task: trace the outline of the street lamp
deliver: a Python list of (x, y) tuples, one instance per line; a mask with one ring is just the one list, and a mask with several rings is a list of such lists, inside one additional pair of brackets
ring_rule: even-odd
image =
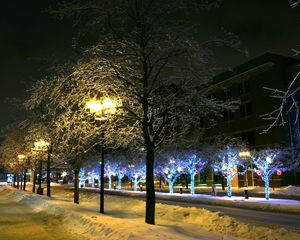
[(22, 162), (26, 157), (26, 156), (22, 154), (18, 154), (18, 156), (17, 156), (20, 161)]
[[(89, 100), (86, 104), (86, 108), (91, 112), (89, 113), (93, 113), (94, 115), (95, 120), (98, 120), (103, 121), (107, 119), (106, 115), (109, 114), (115, 114), (117, 105), (116, 102), (108, 98), (105, 98), (101, 100), (98, 100), (94, 98), (94, 99)], [(104, 130), (102, 127), (101, 132), (102, 143), (101, 150), (101, 155), (100, 184), (100, 213), (104, 213), (104, 140), (105, 142), (104, 135)]]
[[(239, 157), (244, 160), (248, 160), (246, 159), (250, 158), (250, 152), (248, 150), (244, 150), (244, 151), (239, 152)], [(246, 188), (248, 185), (248, 179), (247, 170), (248, 170), (247, 168), (245, 175), (244, 184)], [(254, 187), (253, 171), (252, 170), (252, 162), (251, 164), (251, 170), (252, 176), (251, 174), (252, 180), (252, 187)]]
[[(50, 143), (42, 139), (38, 140), (39, 141), (34, 142), (34, 148), (31, 149), (34, 151), (48, 151), (48, 154), (49, 155), (49, 147)], [(42, 180), (42, 161), (40, 158), (39, 165), (39, 177), (38, 182), (39, 186), (37, 190), (37, 194), (43, 195)], [(50, 198), (50, 173), (49, 168), (50, 170), (50, 165), (49, 156), (48, 157), (47, 165), (47, 194)], [(35, 184), (35, 183), (36, 182), (32, 183)]]
[[(248, 178), (247, 174), (248, 168), (247, 166), (244, 176), (244, 191), (245, 199), (248, 199), (249, 198), (248, 191)], [(250, 152), (248, 150), (244, 150), (246, 151), (239, 152), (239, 157), (244, 160), (248, 160), (246, 159), (250, 158)], [(253, 170), (252, 172), (252, 187), (254, 187)]]

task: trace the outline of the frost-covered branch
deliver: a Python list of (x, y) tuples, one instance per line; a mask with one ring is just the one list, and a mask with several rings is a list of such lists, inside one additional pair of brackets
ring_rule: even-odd
[(298, 72), (290, 83), (286, 91), (278, 90), (279, 89), (266, 88), (265, 86), (265, 89), (271, 91), (270, 97), (272, 98), (279, 99), (280, 103), (279, 107), (268, 113), (261, 115), (262, 119), (266, 120), (271, 122), (269, 126), (265, 129), (264, 128), (263, 132), (266, 133), (272, 128), (277, 125), (282, 126), (286, 125), (286, 116), (292, 112), (293, 111), (295, 111), (295, 115), (293, 120), (295, 124), (299, 119), (299, 106), (298, 99), (296, 95), (299, 94), (300, 87), (298, 86), (297, 88), (297, 82), (299, 81), (300, 73), (300, 69)]
[(282, 172), (287, 171), (288, 167), (284, 162), (284, 161), (280, 155), (281, 155), (281, 151), (278, 149), (265, 149), (258, 152), (254, 152), (251, 156), (252, 161), (254, 165), (255, 166), (254, 171), (257, 175), (261, 177), (265, 184), (265, 196), (266, 200), (269, 200), (270, 192), (269, 187), (269, 183), (270, 179), (275, 172), (277, 172), (280, 176)]

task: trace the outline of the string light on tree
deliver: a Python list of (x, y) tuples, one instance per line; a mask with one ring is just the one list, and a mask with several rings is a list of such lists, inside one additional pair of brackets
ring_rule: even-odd
[(283, 165), (284, 161), (280, 158), (280, 150), (276, 149), (265, 149), (254, 153), (253, 156), (251, 154), (252, 161), (255, 166), (254, 170), (258, 176), (260, 176), (264, 182), (265, 186), (265, 196), (266, 200), (269, 200), (270, 196), (270, 189), (269, 182), (274, 173), (277, 173), (277, 175), (281, 175), (284, 170), (288, 169)]

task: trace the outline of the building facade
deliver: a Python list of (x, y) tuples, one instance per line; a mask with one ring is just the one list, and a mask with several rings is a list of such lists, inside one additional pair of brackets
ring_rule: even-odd
[[(292, 146), (296, 144), (294, 140), (300, 138), (291, 136), (297, 134), (296, 125), (288, 121), (290, 116), (287, 117), (287, 122), (286, 126), (274, 127), (264, 134), (264, 131), (272, 123), (262, 119), (261, 115), (271, 112), (280, 105), (280, 99), (275, 99), (270, 97), (271, 91), (265, 88), (277, 89), (281, 90), (286, 89), (288, 85), (296, 75), (300, 69), (298, 59), (279, 55), (271, 53), (266, 53), (231, 69), (214, 77), (213, 86), (210, 95), (221, 100), (240, 100), (240, 107), (235, 112), (227, 111), (223, 111), (223, 117), (214, 120), (215, 124), (207, 133), (208, 137), (222, 134), (222, 135), (241, 138), (247, 144), (249, 149), (258, 149), (266, 147), (279, 146)], [(279, 186), (293, 184), (298, 184), (296, 173), (285, 173), (282, 177), (275, 176), (270, 185)], [(247, 180), (248, 184), (262, 185), (260, 178), (249, 172), (247, 175)], [(235, 179), (234, 185), (239, 187), (244, 186), (244, 177), (240, 179)], [(213, 179), (207, 180), (213, 182)]]

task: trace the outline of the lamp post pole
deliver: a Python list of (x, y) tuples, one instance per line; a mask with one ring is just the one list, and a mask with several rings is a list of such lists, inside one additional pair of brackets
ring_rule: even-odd
[(101, 164), (100, 181), (100, 185), (100, 213), (104, 213), (104, 131), (102, 128), (101, 133), (102, 140), (101, 153)]
[[(247, 167), (244, 174), (244, 193), (245, 199), (248, 199), (249, 198), (248, 187), (248, 175), (247, 177), (248, 169), (248, 165)], [(245, 161), (250, 157), (250, 152), (248, 151), (244, 151), (239, 153), (239, 157)]]
[(51, 197), (51, 188), (50, 190), (51, 182), (50, 175), (51, 159), (51, 154), (52, 150), (51, 147), (48, 147), (47, 152), (47, 170), (46, 168), (47, 172), (47, 196), (50, 197)]
[(39, 173), (38, 184), (39, 186), (37, 190), (37, 194), (43, 195), (42, 182), (42, 160), (40, 160), (39, 163), (40, 167), (39, 165)]
[[(49, 146), (49, 143), (42, 139), (41, 139), (38, 141), (34, 142), (34, 148), (32, 148), (32, 150), (37, 151), (43, 151), (48, 153), (47, 164), (47, 196), (50, 197), (50, 160), (51, 150), (50, 152), (51, 146)], [(42, 160), (40, 160), (39, 163), (39, 175), (38, 182), (39, 186), (37, 190), (37, 194), (43, 195), (42, 180)]]
[[(94, 116), (95, 120), (99, 120), (102, 121), (108, 119), (103, 115), (110, 114), (114, 114), (116, 110), (116, 105), (114, 101), (112, 101), (108, 98), (106, 98), (101, 101), (96, 99), (92, 99), (86, 103), (86, 108), (88, 108), (90, 112), (94, 114)], [(104, 213), (104, 163), (105, 165), (104, 156), (104, 149), (105, 141), (104, 130), (102, 126), (101, 131), (101, 136), (102, 140), (101, 149), (101, 164), (100, 171), (101, 169), (100, 176), (100, 209), (99, 213)]]

